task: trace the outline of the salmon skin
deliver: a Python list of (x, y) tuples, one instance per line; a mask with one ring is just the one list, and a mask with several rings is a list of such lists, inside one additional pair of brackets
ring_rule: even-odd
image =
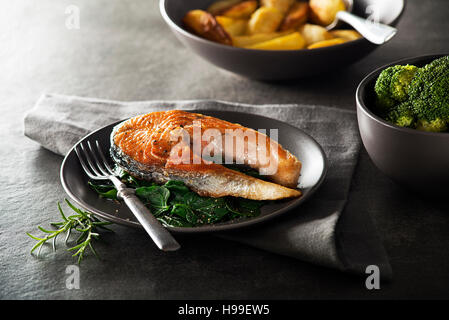
[[(115, 126), (111, 134), (111, 156), (118, 166), (137, 178), (162, 183), (172, 180), (182, 181), (194, 191), (203, 196), (216, 197), (231, 196), (257, 200), (275, 200), (300, 196), (301, 192), (296, 188), (301, 168), (301, 162), (293, 155), (263, 133), (230, 122), (196, 113), (177, 110), (150, 113), (132, 118)], [(225, 167), (217, 160), (227, 159), (254, 168), (273, 182), (262, 180)]]

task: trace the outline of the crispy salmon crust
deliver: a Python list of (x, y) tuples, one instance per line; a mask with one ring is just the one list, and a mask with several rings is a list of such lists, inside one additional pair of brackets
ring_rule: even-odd
[[(137, 177), (162, 183), (169, 180), (181, 180), (193, 190), (202, 195), (214, 197), (233, 196), (257, 200), (275, 200), (300, 196), (300, 191), (288, 187), (296, 187), (301, 167), (299, 160), (267, 136), (254, 130), (216, 118), (195, 113), (177, 110), (155, 112), (132, 118), (116, 126), (111, 135), (111, 154), (115, 162), (126, 171)], [(210, 154), (214, 156), (217, 151), (222, 152), (223, 156), (237, 160), (263, 173), (272, 170), (274, 163), (277, 167), (276, 172), (267, 176), (274, 182), (269, 182), (249, 176), (203, 158), (204, 153), (212, 144), (214, 148)], [(246, 138), (243, 149), (236, 144), (230, 151), (225, 146), (229, 132), (236, 133), (233, 138), (244, 138), (253, 135), (255, 139)], [(181, 132), (189, 138), (187, 143), (172, 138), (175, 132)], [(258, 147), (263, 150), (260, 154), (265, 155), (265, 162), (259, 160), (251, 150)], [(215, 139), (203, 141), (205, 135), (208, 129), (212, 129)], [(187, 161), (180, 162), (178, 155), (183, 152), (187, 155)], [(261, 148), (262, 142), (266, 144), (265, 149)]]

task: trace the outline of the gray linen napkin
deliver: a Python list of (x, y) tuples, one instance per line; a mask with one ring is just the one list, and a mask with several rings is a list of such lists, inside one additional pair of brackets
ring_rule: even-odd
[(313, 197), (297, 209), (298, 213), (285, 215), (269, 222), (250, 228), (223, 233), (219, 236), (276, 253), (300, 259), (304, 261), (353, 273), (364, 274), (368, 265), (375, 265), (379, 267), (382, 279), (390, 280), (392, 276), (392, 271), (386, 254), (369, 217), (363, 212), (348, 212), (344, 210), (348, 197), (353, 173), (357, 163), (360, 144), (356, 120), (354, 112), (319, 106), (291, 105), (251, 105), (209, 100), (187, 101), (156, 101), (120, 102), (49, 94), (41, 96), (35, 107), (25, 116), (25, 135), (34, 140), (47, 149), (64, 156), (76, 142), (91, 131), (125, 118), (157, 110), (182, 109), (192, 109), (203, 110), (207, 109), (241, 111), (263, 115), (287, 122), (307, 132), (321, 144), (327, 155), (329, 162), (329, 171), (323, 184)]

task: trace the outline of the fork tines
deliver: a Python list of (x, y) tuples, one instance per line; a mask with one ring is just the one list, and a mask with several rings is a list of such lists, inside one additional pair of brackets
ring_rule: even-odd
[(103, 179), (107, 179), (114, 174), (112, 169), (108, 163), (103, 153), (98, 140), (95, 140), (95, 144), (96, 148), (92, 146), (91, 142), (87, 140), (87, 148), (81, 141), (74, 149), (77, 155), (81, 165), (88, 176), (92, 179), (102, 180)]

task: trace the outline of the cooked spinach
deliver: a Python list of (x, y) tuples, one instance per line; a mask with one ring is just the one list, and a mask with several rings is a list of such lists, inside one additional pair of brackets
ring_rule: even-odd
[[(158, 185), (152, 182), (141, 180), (131, 176), (124, 171), (116, 171), (119, 177), (129, 188), (135, 188), (135, 193), (144, 203), (158, 220), (166, 226), (179, 227), (191, 227), (228, 221), (235, 219), (253, 217), (260, 214), (260, 208), (266, 202), (233, 197), (211, 198), (213, 197), (203, 197), (192, 191), (181, 181), (172, 180), (167, 182), (163, 185)], [(89, 185), (101, 196), (109, 199), (118, 200), (117, 195), (117, 191), (112, 184), (96, 184), (89, 181)]]
[(117, 191), (115, 188), (111, 188), (111, 185), (99, 185), (95, 184), (90, 181), (87, 183), (101, 196), (105, 198), (113, 199), (113, 200), (117, 199)]

